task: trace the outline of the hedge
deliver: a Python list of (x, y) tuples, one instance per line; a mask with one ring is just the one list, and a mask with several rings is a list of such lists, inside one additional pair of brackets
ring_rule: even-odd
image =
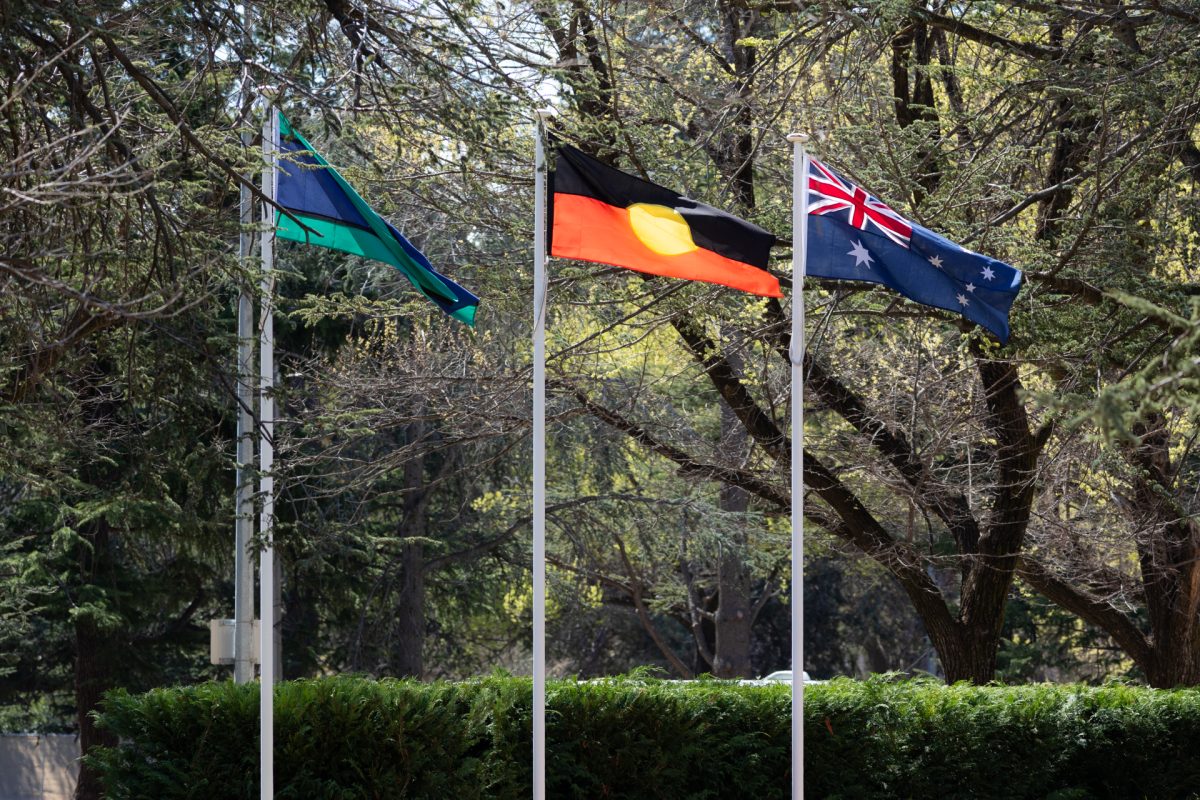
[[(1061, 799), (1200, 798), (1200, 690), (1161, 691), (1123, 686), (944, 686), (933, 681), (841, 680), (809, 687), (806, 693), (806, 795), (811, 798), (1050, 798)], [(418, 798), (450, 800), (529, 798), (530, 790), (530, 681), (500, 676), (461, 683), (429, 683), (338, 677), (280, 684), (276, 696), (276, 795), (280, 800)], [(551, 681), (548, 687), (548, 797), (558, 798), (623, 798), (627, 800), (783, 798), (789, 797), (789, 688), (784, 685), (757, 687), (714, 681), (678, 683), (632, 678), (598, 682)], [(122, 743), (90, 758), (101, 771), (109, 799), (257, 798), (257, 686), (217, 683), (138, 694), (110, 693), (99, 719)]]

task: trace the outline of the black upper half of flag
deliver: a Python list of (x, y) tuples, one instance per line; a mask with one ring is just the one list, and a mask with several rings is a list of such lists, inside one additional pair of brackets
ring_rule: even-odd
[(673, 209), (686, 221), (696, 245), (730, 259), (764, 269), (769, 265), (769, 251), (777, 239), (773, 234), (747, 221), (658, 185), (613, 168), (569, 145), (560, 145), (557, 149), (557, 165), (550, 177), (550, 194), (568, 194), (592, 198), (618, 208), (626, 208), (639, 203), (658, 205)]

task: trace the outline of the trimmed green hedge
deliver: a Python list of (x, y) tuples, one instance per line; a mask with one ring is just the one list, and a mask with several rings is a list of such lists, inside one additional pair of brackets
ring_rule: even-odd
[[(880, 679), (860, 683), (841, 679), (806, 691), (806, 793), (812, 798), (1122, 798), (1200, 798), (1200, 690), (1163, 691), (1117, 686), (946, 687), (931, 681), (893, 682)], [(457, 684), (380, 681), (342, 677), (280, 684), (276, 697), (276, 787), (280, 800), (395, 798), (526, 800), (530, 795), (530, 684), (527, 679), (491, 678)], [(626, 800), (788, 798), (789, 687), (749, 687), (714, 681), (677, 683), (631, 678), (594, 683), (551, 682), (548, 688), (548, 797)], [(95, 756), (111, 799), (257, 798), (257, 687), (219, 683), (133, 695), (119, 692), (109, 695), (100, 722), (121, 737), (121, 746)]]

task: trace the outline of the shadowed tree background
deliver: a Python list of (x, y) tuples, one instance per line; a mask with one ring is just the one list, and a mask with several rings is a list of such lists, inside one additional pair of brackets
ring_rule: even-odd
[[(527, 669), (530, 608), (528, 458), (532, 227), (531, 109), (556, 105), (553, 133), (609, 163), (745, 217), (782, 236), (773, 269), (790, 288), (790, 130), (813, 132), (813, 151), (915, 221), (1026, 271), (1006, 347), (958, 319), (865, 284), (807, 281), (805, 481), (810, 542), (806, 635), (814, 675), (927, 670), (951, 680), (1140, 680), (1156, 686), (1200, 684), (1200, 557), (1196, 491), (1200, 65), (1200, 16), (1184, 3), (976, 3), (578, 0), (254, 3), (252, 31), (235, 3), (14, 3), (0, 8), (0, 283), (0, 726), (79, 729), (85, 750), (101, 739), (88, 716), (104, 690), (189, 682), (225, 674), (207, 663), (205, 622), (231, 612), (235, 296), (258, 266), (237, 259), (239, 175), (257, 181), (258, 151), (240, 141), (262, 118), (237, 92), (243, 68), (383, 215), (483, 302), (474, 332), (442, 318), (387, 267), (293, 244), (279, 248), (279, 478), (286, 676), (348, 671), (433, 678)], [(651, 664), (677, 676), (748, 677), (788, 666), (788, 300), (779, 302), (577, 262), (551, 264), (549, 490), (550, 653), (556, 673), (595, 676)], [(86, 770), (78, 796), (98, 796)]]

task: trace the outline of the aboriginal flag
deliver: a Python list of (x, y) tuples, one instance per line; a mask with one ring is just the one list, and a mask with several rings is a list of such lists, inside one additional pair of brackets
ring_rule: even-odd
[(715, 283), (759, 295), (782, 297), (778, 280), (765, 270), (775, 236), (756, 225), (657, 185), (614, 169), (568, 145), (557, 148), (557, 169), (551, 173), (552, 208), (551, 249), (552, 256), (596, 262), (652, 274)]

